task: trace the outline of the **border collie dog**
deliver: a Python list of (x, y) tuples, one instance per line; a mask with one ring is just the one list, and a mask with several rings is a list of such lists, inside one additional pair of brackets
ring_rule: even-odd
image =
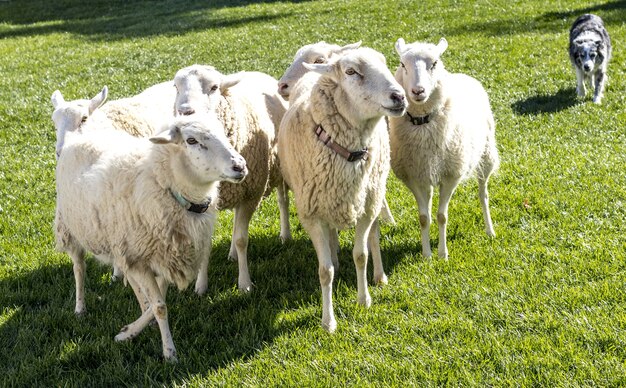
[(586, 94), (585, 82), (588, 82), (590, 86), (594, 91), (593, 102), (600, 105), (607, 77), (606, 73), (609, 60), (611, 56), (611, 45), (610, 38), (601, 18), (593, 14), (584, 14), (576, 19), (570, 29), (569, 42), (569, 56), (576, 73), (577, 79), (577, 92), (580, 97), (584, 97)]

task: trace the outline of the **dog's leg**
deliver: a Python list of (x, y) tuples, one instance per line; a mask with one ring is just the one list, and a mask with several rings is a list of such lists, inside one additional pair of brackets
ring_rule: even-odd
[(583, 97), (586, 95), (586, 89), (584, 84), (585, 76), (583, 70), (578, 67), (575, 68), (577, 79), (577, 87), (576, 89), (578, 96)]
[(604, 69), (602, 69), (596, 73), (594, 79), (595, 77), (595, 90), (593, 100), (593, 102), (597, 104), (601, 104), (601, 101), (603, 97), (603, 94), (606, 81), (606, 75)]

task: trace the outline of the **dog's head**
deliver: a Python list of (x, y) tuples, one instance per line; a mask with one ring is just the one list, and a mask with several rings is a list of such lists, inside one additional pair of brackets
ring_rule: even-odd
[(573, 41), (572, 50), (571, 55), (577, 66), (587, 73), (591, 72), (601, 66), (606, 56), (606, 47), (601, 40), (578, 39)]

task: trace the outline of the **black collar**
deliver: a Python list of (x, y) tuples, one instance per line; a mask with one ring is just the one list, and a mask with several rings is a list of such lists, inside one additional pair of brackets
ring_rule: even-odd
[(204, 202), (199, 204), (193, 203), (183, 197), (180, 193), (170, 190), (173, 196), (181, 206), (182, 206), (187, 210), (191, 212), (198, 213), (205, 213), (209, 207), (213, 199), (210, 197)]
[(407, 110), (406, 114), (409, 121), (414, 125), (418, 126), (426, 124), (430, 122), (430, 115), (420, 116), (412, 116)]

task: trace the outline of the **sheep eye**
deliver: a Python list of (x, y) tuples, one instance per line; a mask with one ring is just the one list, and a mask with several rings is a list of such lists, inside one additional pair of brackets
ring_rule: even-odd
[(434, 69), (438, 62), (439, 61), (434, 61), (432, 65), (431, 66), (431, 70)]
[(406, 69), (406, 68), (403, 62), (400, 62), (401, 67), (405, 69)]
[(217, 90), (219, 86), (218, 85), (214, 85), (211, 87), (211, 91), (215, 91)]
[(354, 69), (350, 68), (348, 69), (344, 72), (348, 75), (352, 75), (356, 74), (356, 71)]
[(325, 59), (322, 57), (318, 58), (314, 61), (314, 64), (320, 64), (325, 63)]
[(186, 141), (189, 145), (193, 145), (198, 144), (198, 142), (195, 138), (191, 137), (186, 140)]
[(85, 123), (87, 120), (88, 116), (82, 116), (81, 121), (81, 123)]

